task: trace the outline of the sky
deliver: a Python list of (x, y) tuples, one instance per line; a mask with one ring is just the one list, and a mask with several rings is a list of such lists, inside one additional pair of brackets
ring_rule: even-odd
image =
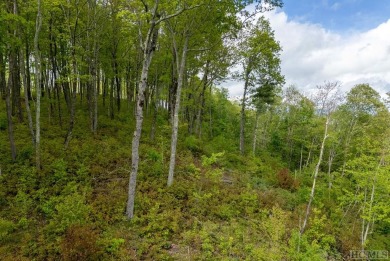
[[(264, 14), (269, 20), (274, 31), (276, 40), (280, 42), (283, 49), (281, 56), (281, 69), (286, 79), (286, 86), (295, 85), (303, 92), (311, 92), (317, 85), (321, 85), (326, 81), (340, 81), (343, 91), (347, 91), (357, 84), (362, 83), (367, 83), (383, 95), (390, 90), (390, 0), (284, 0), (284, 7)], [(226, 84), (232, 97), (241, 96), (243, 87), (241, 83), (235, 82), (227, 82)]]

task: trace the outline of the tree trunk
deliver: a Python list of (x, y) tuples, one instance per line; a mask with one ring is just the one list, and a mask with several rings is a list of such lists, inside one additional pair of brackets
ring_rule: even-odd
[(208, 82), (209, 66), (210, 62), (211, 61), (207, 60), (205, 70), (202, 81), (203, 81), (203, 85), (202, 90), (200, 94), (200, 100), (198, 112), (196, 119), (197, 120), (196, 129), (197, 136), (200, 138), (201, 137), (202, 121), (203, 112), (205, 104), (205, 93), (207, 88)]
[[(31, 100), (32, 100), (31, 85), (31, 81), (30, 64), (30, 51), (29, 44), (27, 38), (28, 38), (26, 35), (26, 46), (25, 59), (26, 63), (25, 67), (26, 69), (25, 74), (26, 72), (27, 89), (28, 99)], [(23, 59), (22, 57), (21, 59)]]
[[(98, 123), (98, 98), (99, 92), (100, 78), (100, 74), (98, 69), (96, 67), (96, 79), (95, 84), (93, 87), (93, 100), (94, 104), (93, 123), (93, 133), (95, 134), (97, 133)], [(97, 48), (95, 48), (95, 52), (96, 58), (97, 60)]]
[[(155, 20), (151, 20), (145, 41), (143, 45), (143, 60), (140, 83), (138, 92), (137, 96), (136, 109), (136, 127), (133, 135), (132, 146), (131, 172), (129, 177), (128, 198), (126, 209), (126, 215), (128, 219), (133, 218), (134, 214), (134, 207), (136, 186), (136, 182), (138, 170), (139, 160), (139, 146), (141, 135), (143, 119), (143, 110), (145, 99), (144, 93), (147, 87), (149, 70), (150, 65), (154, 50), (157, 42), (158, 34), (158, 28), (156, 28)], [(152, 13), (155, 15), (157, 11), (158, 1), (157, 1), (153, 9)]]
[(335, 148), (331, 148), (329, 152), (328, 163), (328, 177), (329, 181), (328, 182), (329, 196), (330, 198), (330, 191), (332, 187), (332, 182), (333, 178), (332, 173), (331, 171), (333, 162), (336, 154)]
[(59, 124), (62, 129), (62, 119), (61, 104), (60, 95), (61, 89), (59, 84), (57, 81), (57, 70), (56, 53), (56, 46), (55, 41), (52, 34), (52, 19), (50, 19), (49, 26), (49, 38), (50, 36), (49, 52), (52, 69), (53, 75), (53, 85), (54, 95), (56, 99), (57, 110), (58, 114)]
[(179, 61), (178, 48), (174, 39), (174, 47), (177, 59), (178, 84), (177, 85), (176, 98), (172, 126), (171, 150), (170, 162), (168, 178), (167, 185), (171, 186), (173, 182), (175, 165), (176, 163), (176, 153), (178, 133), (179, 115), (180, 106), (181, 92), (183, 86), (184, 78), (185, 66), (187, 54), (189, 36), (187, 33), (183, 47), (181, 61)]
[(246, 97), (249, 85), (249, 76), (250, 70), (251, 69), (247, 68), (245, 74), (246, 72), (245, 78), (244, 89), (241, 107), (241, 112), (240, 131), (240, 152), (242, 156), (245, 152), (245, 147), (244, 149), (245, 143), (245, 113), (246, 101)]
[(109, 114), (110, 119), (114, 119), (114, 91), (115, 79), (113, 78), (111, 78), (111, 82), (110, 95)]
[(108, 81), (106, 75), (102, 75), (103, 79), (102, 78), (103, 84), (103, 88), (102, 92), (103, 106), (105, 109), (106, 103), (107, 89)]
[(12, 83), (12, 106), (14, 114), (16, 114), (18, 118), (19, 122), (23, 122), (23, 113), (21, 103), (21, 99), (20, 94), (21, 96), (21, 90), (20, 85), (21, 87), (20, 80), (20, 69), (17, 63), (18, 59), (18, 50), (14, 50), (13, 49), (12, 54), (14, 57), (15, 61), (13, 64), (13, 68), (10, 67), (10, 76), (13, 78)]
[[(376, 187), (377, 174), (378, 174), (380, 168), (384, 163), (384, 155), (382, 155), (379, 163), (376, 169), (375, 174), (373, 178), (373, 182), (371, 192), (369, 204), (368, 216), (370, 218), (365, 225), (365, 221), (363, 217), (362, 223), (361, 242), (362, 249), (363, 251), (367, 240), (367, 239), (370, 226), (372, 226), (374, 222), (374, 220), (372, 212), (372, 208), (374, 203), (374, 199)], [(365, 200), (364, 205), (366, 202), (366, 197), (367, 193), (365, 191)], [(364, 206), (363, 209), (363, 213), (364, 215), (365, 208)]]
[[(10, 145), (12, 160), (15, 161), (16, 159), (16, 148), (14, 138), (14, 131), (12, 117), (11, 95), (11, 89), (13, 84), (12, 81), (12, 75), (9, 75), (8, 82), (6, 89), (6, 107), (7, 115), (8, 129), (8, 133)], [(10, 68), (15, 61), (13, 59), (12, 54), (11, 56), (10, 54), (9, 59)]]
[(309, 217), (310, 209), (314, 196), (316, 186), (316, 182), (318, 175), (320, 166), (322, 162), (323, 154), (325, 146), (325, 143), (328, 136), (328, 127), (330, 119), (330, 118), (329, 114), (326, 119), (325, 128), (324, 134), (321, 146), (319, 158), (316, 166), (315, 169), (312, 187), (310, 196), (306, 211), (305, 218), (303, 224), (302, 228), (301, 226), (300, 234), (303, 234), (304, 231)]
[(156, 69), (155, 84), (155, 95), (153, 105), (153, 111), (152, 124), (150, 136), (150, 140), (153, 141), (154, 141), (155, 138), (156, 126), (158, 111), (159, 94), (158, 79), (158, 73)]
[(2, 53), (0, 49), (0, 93), (1, 99), (5, 99), (6, 97), (6, 75), (4, 59), (3, 53)]
[[(20, 91), (20, 72), (18, 64), (18, 53), (19, 47), (14, 45), (15, 46), (8, 46), (10, 51), (9, 56), (9, 77), (12, 77), (12, 80), (8, 82), (13, 84), (10, 85), (10, 98), (12, 99), (11, 106), (12, 111), (12, 115), (18, 115), (19, 122), (23, 122), (23, 117), (21, 104)], [(13, 0), (12, 5), (12, 11), (13, 15), (18, 16), (18, 7), (17, 0)], [(11, 32), (15, 38), (19, 38), (18, 31), (19, 31), (16, 26)], [(11, 62), (12, 59), (12, 64)]]
[(20, 52), (20, 67), (23, 84), (24, 90), (24, 94), (25, 104), (28, 120), (28, 124), (31, 136), (33, 146), (35, 147), (35, 143), (36, 141), (34, 129), (32, 116), (29, 102), (28, 91), (27, 81), (28, 81), (26, 73), (26, 69), (23, 56), (23, 52), (21, 50)]
[(75, 121), (75, 109), (77, 98), (77, 76), (76, 78), (77, 70), (77, 65), (75, 55), (75, 50), (72, 50), (73, 54), (72, 55), (72, 66), (73, 78), (71, 82), (72, 86), (71, 109), (70, 107), (70, 111), (69, 126), (68, 130), (64, 144), (64, 148), (67, 149), (69, 145), (72, 135), (74, 127)]
[(173, 55), (173, 60), (171, 68), (171, 85), (169, 89), (169, 101), (168, 108), (169, 122), (172, 123), (173, 119), (175, 102), (176, 98), (177, 87), (178, 83), (177, 81), (177, 77), (175, 74), (175, 62), (177, 58), (175, 52)]
[(36, 30), (34, 40), (35, 61), (36, 73), (36, 129), (35, 143), (36, 155), (36, 167), (39, 171), (41, 167), (40, 148), (40, 120), (41, 98), (41, 60), (38, 42), (42, 23), (41, 10), (41, 0), (37, 0), (38, 2), (38, 8), (36, 22)]
[(256, 113), (255, 126), (254, 130), (253, 141), (252, 152), (255, 157), (256, 150), (257, 136), (257, 135), (259, 120), (259, 114), (260, 114), (258, 109), (257, 108)]
[(317, 139), (315, 138), (313, 138), (310, 146), (308, 156), (306, 160), (305, 167), (307, 167), (310, 163), (311, 155), (315, 140)]

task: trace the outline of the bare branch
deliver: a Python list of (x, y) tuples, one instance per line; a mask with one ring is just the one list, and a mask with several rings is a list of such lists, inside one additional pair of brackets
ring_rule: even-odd
[(175, 13), (170, 15), (165, 16), (161, 18), (155, 22), (155, 25), (157, 25), (162, 22), (171, 18), (175, 17), (179, 15), (185, 11), (194, 9), (199, 7), (202, 5), (198, 4), (200, 5), (189, 6), (191, 7), (185, 7), (181, 9)]
[(145, 13), (147, 13), (149, 9), (147, 4), (144, 0), (140, 0), (144, 6), (145, 10)]

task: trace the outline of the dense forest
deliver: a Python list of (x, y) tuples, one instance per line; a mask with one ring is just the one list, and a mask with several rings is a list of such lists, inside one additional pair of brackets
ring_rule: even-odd
[[(261, 14), (284, 5), (278, 0), (0, 0), (0, 260), (348, 260), (354, 250), (376, 250), (385, 257), (390, 249), (390, 96), (385, 97), (367, 83), (358, 84), (344, 94), (340, 83), (331, 79), (317, 84), (316, 90), (305, 94), (298, 86), (286, 86), (280, 67), (282, 49), (269, 23)], [(233, 101), (224, 85), (229, 78), (242, 85), (242, 96), (239, 101)]]

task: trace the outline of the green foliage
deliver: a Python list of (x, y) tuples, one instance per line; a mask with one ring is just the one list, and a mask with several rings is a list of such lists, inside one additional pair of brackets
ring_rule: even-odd
[(5, 114), (0, 114), (0, 131), (4, 131), (6, 130), (8, 125), (7, 120), (5, 116)]
[(64, 260), (75, 260), (73, 261), (82, 260), (95, 260), (100, 259), (102, 252), (97, 242), (98, 237), (97, 232), (90, 227), (81, 225), (72, 225), (67, 229), (65, 234), (61, 241), (60, 245), (61, 251), (61, 255)]
[(325, 253), (315, 241), (310, 242), (304, 233), (302, 236), (297, 230), (294, 230), (289, 241), (289, 249), (288, 251), (290, 260), (303, 261), (323, 261), (327, 260)]
[(123, 238), (113, 238), (107, 242), (107, 247), (106, 245), (105, 251), (111, 254), (113, 254), (117, 253), (121, 246), (122, 245), (126, 242), (125, 241)]
[(224, 156), (225, 152), (221, 152), (217, 153), (211, 153), (213, 154), (209, 157), (205, 156), (204, 154), (202, 157), (202, 165), (206, 167), (209, 166), (216, 164), (219, 162), (220, 162), (220, 158)]
[(57, 234), (61, 234), (65, 232), (67, 228), (73, 225), (80, 225), (87, 224), (91, 210), (91, 206), (86, 203), (86, 198), (85, 191), (80, 193), (76, 185), (69, 183), (62, 192), (63, 196), (56, 196), (52, 197), (44, 204), (42, 209), (45, 214), (50, 218), (50, 221), (46, 228), (49, 233)]
[[(312, 174), (316, 164), (324, 122), (310, 99), (291, 86), (280, 98), (279, 86), (284, 80), (280, 72), (280, 47), (268, 22), (262, 18), (243, 36), (238, 50), (226, 45), (225, 36), (237, 36), (243, 25), (235, 14), (247, 4), (261, 1), (160, 1), (157, 17), (162, 18), (179, 10), (183, 4), (196, 7), (158, 25), (155, 29), (160, 34), (152, 47), (155, 53), (151, 62), (143, 106), (145, 110), (139, 154), (140, 158), (134, 219), (130, 221), (125, 218), (132, 141), (135, 124), (134, 115), (143, 58), (139, 35), (145, 40), (154, 1), (127, 1), (112, 1), (107, 5), (92, 1), (71, 1), (57, 0), (44, 2), (43, 29), (38, 40), (46, 72), (51, 72), (46, 88), (51, 91), (42, 98), (42, 118), (41, 169), (35, 168), (35, 152), (25, 118), (22, 123), (13, 118), (17, 155), (16, 163), (10, 160), (5, 101), (0, 98), (0, 259), (9, 260), (332, 260), (341, 260), (352, 249), (361, 249), (361, 227), (370, 225), (368, 240), (364, 243), (367, 249), (389, 249), (388, 237), (390, 233), (389, 180), (390, 116), (378, 93), (366, 84), (357, 85), (347, 94), (346, 101), (332, 116), (314, 199), (307, 228), (301, 236), (298, 231), (311, 190)], [(7, 80), (11, 74), (10, 55), (16, 54), (18, 62), (29, 61), (25, 48), (32, 48), (36, 14), (36, 2), (18, 1), (19, 15), (12, 14), (3, 0), (0, 4), (0, 56), (6, 58), (0, 67)], [(177, 71), (171, 69), (179, 58), (172, 55), (172, 45), (168, 26), (177, 31), (188, 31), (190, 49), (203, 51), (188, 53), (185, 79), (179, 116), (180, 121), (175, 182), (170, 188), (166, 187), (171, 136), (170, 113), (165, 107), (175, 98)], [(252, 106), (246, 109), (247, 138), (252, 138), (256, 111), (260, 113), (256, 152), (252, 156), (238, 154), (240, 126), (240, 103), (230, 101), (227, 89), (214, 85), (227, 77), (229, 64), (239, 55), (250, 72), (248, 78)], [(64, 138), (69, 128), (73, 82), (77, 86), (74, 128), (69, 146), (64, 149)], [(91, 119), (93, 115), (93, 86), (99, 84), (97, 131), (91, 132)], [(155, 103), (157, 110), (154, 140), (148, 135), (154, 119)], [(31, 84), (33, 99), (29, 103), (35, 114), (35, 84)], [(177, 34), (177, 43), (180, 50), (184, 34)], [(30, 79), (36, 79), (35, 71), (30, 63)], [(264, 1), (278, 6), (281, 1)]]
[(196, 153), (200, 153), (201, 151), (201, 141), (194, 136), (195, 135), (191, 135), (186, 137), (184, 143), (185, 147), (191, 151), (191, 152)]
[(52, 164), (51, 167), (53, 174), (52, 172), (52, 177), (53, 183), (58, 183), (56, 182), (65, 183), (68, 177), (67, 170), (67, 162), (63, 159), (57, 159), (59, 160), (55, 160)]
[(11, 221), (0, 218), (0, 242), (5, 243), (7, 239), (11, 236), (12, 232), (16, 229), (16, 225)]

